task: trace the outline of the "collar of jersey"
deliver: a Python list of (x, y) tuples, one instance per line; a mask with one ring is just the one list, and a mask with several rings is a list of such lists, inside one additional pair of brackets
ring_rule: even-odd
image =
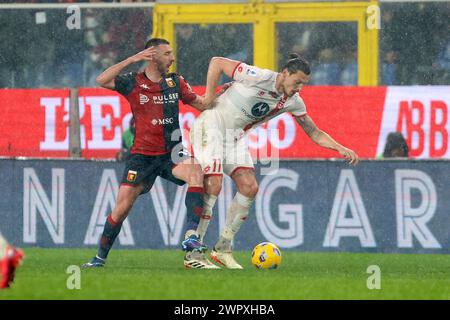
[[(148, 78), (144, 71), (141, 74), (141, 79), (138, 80), (139, 86), (140, 88), (145, 90), (149, 92), (159, 92), (161, 91), (161, 87), (160, 86), (163, 82), (165, 78), (164, 79), (164, 75), (159, 82), (154, 82)], [(148, 87), (148, 89), (147, 89), (140, 87), (142, 84), (146, 84)]]
[(282, 91), (281, 93), (277, 91), (276, 84), (276, 80), (279, 74), (281, 77), (280, 73), (275, 73), (275, 80), (273, 82), (272, 88), (271, 92), (275, 93), (277, 96), (277, 98), (281, 96), (284, 96), (284, 94)]

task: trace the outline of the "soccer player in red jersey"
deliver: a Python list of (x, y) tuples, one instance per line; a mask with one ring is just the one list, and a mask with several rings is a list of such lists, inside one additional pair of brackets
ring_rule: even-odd
[[(129, 101), (135, 121), (135, 136), (130, 158), (127, 160), (115, 207), (107, 218), (101, 238), (98, 253), (91, 261), (82, 266), (87, 267), (101, 267), (105, 264), (108, 253), (121, 229), (122, 222), (125, 220), (138, 196), (148, 192), (158, 176), (180, 185), (187, 183), (188, 187), (185, 203), (187, 208), (187, 230), (182, 246), (183, 250), (187, 251), (184, 262), (185, 266), (191, 268), (219, 268), (199, 254), (206, 250), (196, 231), (203, 209), (203, 176), (201, 166), (183, 151), (178, 117), (179, 111), (179, 100), (201, 111), (205, 110), (204, 97), (195, 94), (182, 75), (167, 72), (174, 61), (172, 48), (166, 39), (154, 38), (147, 42), (144, 50), (105, 70), (96, 80), (100, 86), (117, 91)], [(149, 62), (142, 73), (119, 74), (126, 66), (142, 61)], [(196, 259), (197, 254), (201, 259)]]
[(15, 272), (17, 268), (21, 263), (24, 256), (22, 250), (16, 248), (10, 245), (2, 235), (0, 232), (0, 289), (7, 288), (11, 285), (14, 280), (15, 276)]

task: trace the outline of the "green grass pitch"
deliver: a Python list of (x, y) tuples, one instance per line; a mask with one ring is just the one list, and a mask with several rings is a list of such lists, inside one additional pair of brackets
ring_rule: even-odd
[[(235, 253), (236, 259), (243, 264), (245, 270), (201, 270), (185, 269), (182, 262), (184, 254), (178, 250), (112, 250), (106, 267), (98, 269), (81, 270), (81, 289), (69, 290), (66, 285), (69, 275), (66, 271), (69, 265), (80, 265), (90, 259), (96, 251), (95, 249), (57, 249), (25, 248), (26, 259), (17, 272), (16, 281), (11, 289), (0, 291), (0, 300), (17, 299), (154, 299), (158, 300), (173, 299), (188, 300), (267, 299), (271, 300), (286, 299), (290, 300), (311, 299), (450, 299), (450, 256), (429, 254), (418, 255), (406, 254), (307, 253), (284, 251), (282, 265), (276, 270), (258, 270), (251, 265), (250, 252), (241, 251)], [(366, 281), (371, 275), (366, 272), (369, 265), (379, 265), (381, 272), (381, 289), (368, 290)]]

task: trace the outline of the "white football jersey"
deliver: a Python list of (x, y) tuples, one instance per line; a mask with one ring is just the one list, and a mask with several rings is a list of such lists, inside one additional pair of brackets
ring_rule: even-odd
[(263, 69), (243, 63), (238, 64), (233, 72), (233, 77), (234, 83), (217, 100), (213, 108), (220, 114), (226, 129), (241, 129), (245, 131), (257, 126), (284, 112), (289, 112), (295, 116), (302, 116), (306, 115), (306, 107), (303, 100), (297, 92), (291, 97), (278, 93), (275, 87), (276, 78), (278, 73), (267, 69)]

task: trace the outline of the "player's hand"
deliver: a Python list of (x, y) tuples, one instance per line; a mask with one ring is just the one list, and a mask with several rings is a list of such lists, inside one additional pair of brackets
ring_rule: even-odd
[(142, 61), (152, 61), (156, 55), (156, 48), (154, 47), (150, 47), (130, 57), (131, 62), (134, 63)]
[(355, 166), (358, 164), (359, 160), (359, 158), (357, 154), (352, 150), (345, 147), (343, 147), (338, 150), (340, 154), (349, 160), (349, 164), (353, 166)]
[(208, 96), (206, 93), (202, 95), (202, 99), (204, 107), (204, 109), (210, 109), (218, 97), (226, 91), (233, 83), (234, 82), (229, 82), (224, 84), (223, 84), (220, 90), (215, 93), (214, 96)]
[(202, 96), (202, 102), (205, 109), (208, 109), (212, 107), (213, 103), (215, 100), (216, 96), (210, 97), (212, 96), (208, 96), (205, 94), (203, 95)]

